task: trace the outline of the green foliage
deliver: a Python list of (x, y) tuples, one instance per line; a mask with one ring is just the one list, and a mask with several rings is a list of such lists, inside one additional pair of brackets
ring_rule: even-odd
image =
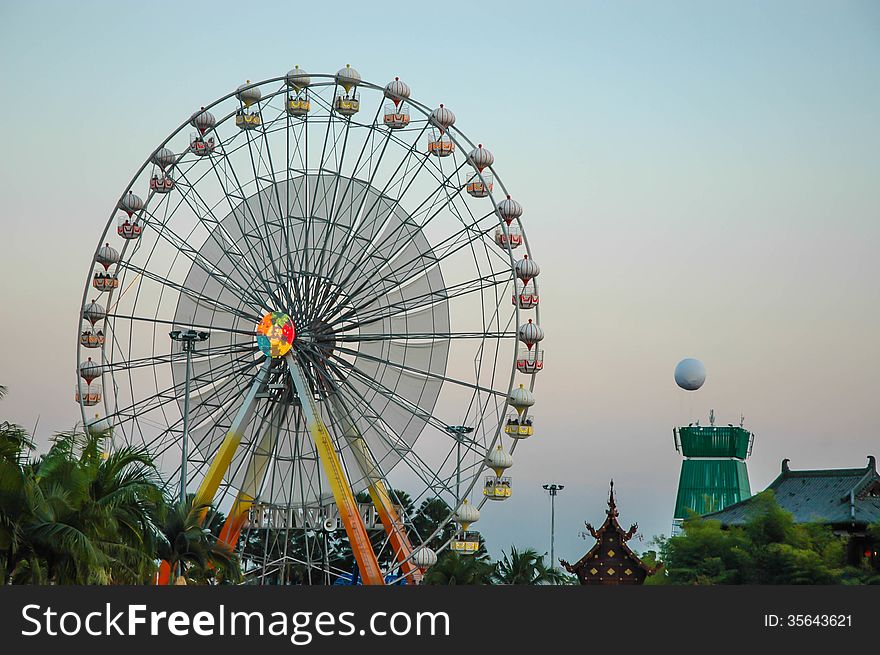
[(646, 563), (662, 561), (664, 569), (648, 579), (647, 584), (711, 585), (716, 584), (848, 584), (870, 582), (877, 573), (846, 566), (846, 539), (833, 533), (830, 527), (819, 524), (796, 524), (792, 515), (779, 506), (771, 489), (755, 496), (752, 501), (753, 513), (746, 525), (723, 528), (719, 522), (694, 515), (685, 520), (682, 534), (666, 539), (655, 539), (656, 551), (650, 551), (653, 559), (645, 558)]
[(496, 564), (492, 579), (495, 584), (516, 585), (566, 584), (568, 577), (557, 569), (548, 567), (544, 560), (546, 553), (539, 555), (535, 549), (531, 548), (520, 550), (511, 545), (510, 554), (502, 553), (502, 557)]
[(444, 551), (439, 557), (437, 563), (427, 571), (422, 584), (431, 585), (484, 585), (491, 584), (494, 571), (494, 567), (484, 549), (481, 545), (481, 552), (463, 555), (449, 550)]
[[(4, 422), (0, 428), (0, 584), (142, 584), (151, 580), (156, 571), (158, 560), (167, 556), (186, 565), (188, 577), (199, 581), (236, 580), (239, 572), (232, 553), (219, 547), (210, 525), (193, 529), (193, 509), (167, 505), (151, 455), (145, 449), (124, 447), (105, 452), (107, 434), (75, 431), (56, 434), (47, 453), (35, 458), (29, 457), (34, 445), (29, 435), (19, 426)], [(0, 398), (6, 389), (0, 386)]]

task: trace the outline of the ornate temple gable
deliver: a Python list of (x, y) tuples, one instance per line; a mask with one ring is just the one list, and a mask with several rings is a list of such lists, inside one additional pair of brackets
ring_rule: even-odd
[(559, 561), (567, 571), (576, 575), (581, 585), (601, 585), (642, 584), (647, 576), (654, 572), (653, 568), (647, 567), (626, 543), (637, 533), (638, 524), (632, 524), (628, 530), (624, 530), (618, 520), (619, 512), (616, 505), (612, 480), (606, 515), (606, 519), (597, 530), (589, 523), (585, 524), (588, 532), (597, 542), (578, 562), (572, 565), (564, 560)]

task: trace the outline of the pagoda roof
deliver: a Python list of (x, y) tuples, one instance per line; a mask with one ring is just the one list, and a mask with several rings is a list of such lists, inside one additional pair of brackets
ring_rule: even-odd
[[(781, 508), (791, 513), (797, 523), (821, 523), (835, 525), (863, 526), (880, 521), (880, 475), (877, 471), (875, 458), (868, 455), (868, 466), (860, 468), (805, 470), (793, 470), (789, 468), (789, 459), (783, 459), (780, 475), (768, 486), (768, 490), (773, 490), (777, 501)], [(704, 515), (704, 518), (720, 521), (723, 525), (742, 525), (750, 519), (755, 506), (752, 497), (729, 506), (722, 510)]]
[(639, 557), (626, 543), (635, 535), (638, 529), (638, 523), (633, 524), (627, 531), (623, 529), (618, 520), (619, 513), (616, 503), (614, 492), (614, 484), (611, 480), (609, 498), (607, 502), (606, 519), (597, 530), (589, 523), (584, 523), (587, 529), (596, 542), (590, 550), (573, 565), (563, 560), (559, 561), (568, 572), (576, 573), (588, 565), (600, 551), (603, 545), (603, 536), (610, 531), (619, 535), (619, 546), (635, 566), (645, 571), (647, 575), (654, 573), (655, 569), (643, 563)]

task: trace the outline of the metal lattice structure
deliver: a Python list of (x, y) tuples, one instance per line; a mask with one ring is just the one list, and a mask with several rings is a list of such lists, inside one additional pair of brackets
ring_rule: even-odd
[[(325, 581), (351, 575), (352, 554), (365, 584), (403, 578), (413, 583), (448, 543), (465, 552), (474, 544), (470, 524), (479, 518), (478, 505), (510, 496), (511, 454), (520, 440), (532, 434), (533, 382), (543, 363), (535, 265), (522, 224), (522, 207), (510, 197), (495, 169), (493, 155), (455, 127), (455, 114), (442, 105), (434, 109), (411, 98), (409, 87), (398, 79), (382, 87), (364, 81), (350, 66), (333, 75), (310, 75), (298, 68), (283, 76), (248, 84), (200, 109), (168, 136), (138, 170), (116, 204), (90, 263), (79, 332), (77, 397), (85, 423), (112, 426), (114, 443), (147, 445), (171, 486), (180, 478), (182, 454), (188, 490), (228, 515), (220, 538), (239, 547), (251, 577), (289, 580)], [(430, 503), (444, 510), (429, 534), (421, 534), (412, 514)], [(189, 351), (169, 331), (204, 333)]]

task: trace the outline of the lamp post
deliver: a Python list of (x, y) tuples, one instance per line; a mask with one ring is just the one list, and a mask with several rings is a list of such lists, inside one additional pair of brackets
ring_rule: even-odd
[(460, 490), (461, 482), (460, 474), (461, 468), (461, 446), (467, 435), (474, 431), (474, 427), (458, 425), (456, 426), (446, 426), (446, 431), (451, 434), (457, 443), (456, 450), (456, 509), (461, 502), (461, 494)]
[(551, 569), (555, 569), (555, 498), (560, 491), (564, 489), (564, 485), (559, 485), (555, 483), (544, 484), (543, 489), (549, 492), (551, 503), (551, 548), (550, 552), (551, 562)]
[(205, 341), (210, 337), (210, 332), (198, 332), (191, 328), (185, 331), (176, 330), (169, 333), (172, 341), (181, 343), (181, 348), (186, 354), (183, 423), (180, 494), (181, 504), (186, 502), (186, 468), (188, 453), (189, 406), (191, 371), (191, 359), (196, 343)]

